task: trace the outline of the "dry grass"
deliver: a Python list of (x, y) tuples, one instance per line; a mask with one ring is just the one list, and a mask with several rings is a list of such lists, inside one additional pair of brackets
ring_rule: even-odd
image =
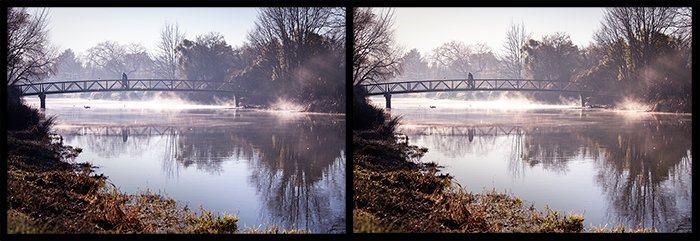
[(401, 230), (397, 229), (392, 225), (386, 224), (381, 220), (372, 214), (368, 212), (361, 209), (354, 209), (353, 212), (353, 231), (356, 233), (382, 233), (401, 232)]
[(311, 233), (307, 230), (291, 229), (289, 230), (280, 228), (280, 227), (275, 225), (275, 226), (264, 228), (248, 228), (240, 232), (240, 233), (251, 234), (306, 234)]
[(655, 233), (656, 231), (651, 229), (637, 228), (628, 228), (624, 226), (626, 225), (615, 225), (615, 226), (611, 228), (601, 227), (593, 227), (588, 230), (589, 232), (596, 233)]

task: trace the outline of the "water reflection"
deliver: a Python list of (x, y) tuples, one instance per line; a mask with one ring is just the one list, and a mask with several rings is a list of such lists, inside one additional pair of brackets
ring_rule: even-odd
[(670, 232), (675, 230), (683, 220), (690, 218), (691, 163), (692, 158), (690, 152), (692, 143), (690, 122), (654, 116), (655, 118), (646, 120), (639, 124), (632, 131), (607, 128), (598, 131), (605, 131), (606, 135), (595, 135), (593, 130), (581, 134), (592, 145), (597, 145), (605, 148), (604, 154), (605, 158), (595, 160), (603, 166), (596, 177), (596, 181), (606, 195), (618, 222), (624, 222), (634, 226), (639, 225)]
[[(283, 121), (278, 123), (275, 131), (267, 130), (251, 130), (247, 134), (244, 130), (240, 135), (244, 135), (252, 147), (260, 149), (260, 158), (253, 159), (254, 170), (251, 175), (251, 180), (270, 212), (265, 214), (275, 223), (282, 223), (286, 226), (316, 227), (320, 230), (338, 230), (340, 224), (344, 225), (345, 155), (343, 149), (330, 147), (345, 147), (345, 128), (340, 125), (340, 121), (327, 122), (316, 117), (310, 117), (302, 121), (287, 122)], [(341, 212), (333, 213), (333, 209), (342, 208)], [(337, 198), (334, 203), (332, 197)]]
[[(533, 185), (545, 190), (555, 190), (560, 193), (543, 194), (539, 202), (549, 203), (553, 197), (569, 202), (563, 195), (572, 191), (585, 190), (586, 181), (577, 181), (570, 184), (567, 190), (542, 181), (563, 179), (564, 175), (592, 180), (605, 203), (587, 204), (586, 216), (591, 218), (596, 226), (621, 223), (631, 227), (642, 227), (656, 229), (663, 232), (677, 232), (690, 231), (678, 227), (689, 226), (691, 214), (691, 189), (692, 145), (690, 116), (641, 114), (631, 116), (612, 113), (580, 112), (573, 115), (562, 113), (549, 117), (539, 114), (521, 113), (497, 123), (471, 120), (492, 119), (493, 115), (483, 113), (479, 116), (452, 113), (446, 120), (467, 119), (467, 124), (458, 125), (445, 123), (423, 125), (421, 118), (407, 111), (408, 124), (401, 129), (420, 144), (430, 147), (426, 159), (431, 155), (439, 162), (448, 166), (446, 171), (458, 174), (467, 173), (458, 168), (474, 168), (473, 163), (493, 166), (485, 176), (491, 178), (499, 178), (496, 162), (507, 162), (508, 180), (500, 182), (517, 194), (518, 190), (533, 190)], [(518, 117), (538, 121), (529, 123), (518, 121)], [(528, 170), (538, 175), (525, 177), (524, 173)], [(565, 210), (581, 210), (574, 206), (565, 206)], [(517, 180), (522, 180), (526, 187), (520, 187)], [(474, 162), (474, 157), (488, 159)], [(596, 198), (592, 197), (590, 202), (595, 202)], [(501, 156), (496, 153), (509, 153)], [(434, 121), (433, 116), (427, 122)], [(570, 205), (578, 205), (571, 201)], [(553, 176), (546, 178), (541, 175)]]
[[(255, 196), (249, 201), (259, 204), (257, 217), (240, 217), (247, 220), (247, 225), (253, 225), (260, 222), (279, 225), (285, 228), (293, 227), (311, 230), (315, 232), (345, 232), (345, 127), (344, 116), (315, 114), (278, 115), (261, 112), (238, 112), (235, 119), (199, 110), (195, 112), (186, 111), (171, 115), (162, 116), (163, 122), (159, 124), (155, 123), (124, 125), (124, 121), (115, 120), (116, 125), (98, 124), (78, 125), (67, 115), (59, 132), (65, 136), (67, 142), (78, 143), (103, 158), (121, 158), (140, 155), (148, 151), (156, 150), (159, 154), (157, 160), (162, 163), (160, 170), (166, 182), (177, 182), (184, 170), (192, 168), (210, 175), (236, 175), (227, 171), (225, 162), (245, 162), (248, 168), (247, 183), (207, 183), (206, 185), (226, 186), (231, 185), (250, 185), (254, 190)], [(130, 115), (122, 115), (121, 119), (129, 119)], [(220, 208), (204, 203), (204, 207)], [(104, 120), (104, 116), (97, 118)]]

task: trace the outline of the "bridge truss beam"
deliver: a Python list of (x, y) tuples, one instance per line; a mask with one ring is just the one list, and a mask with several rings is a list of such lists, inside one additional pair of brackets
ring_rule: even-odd
[(38, 95), (40, 99), (40, 107), (45, 110), (45, 99), (47, 94), (79, 93), (86, 92), (136, 91), (194, 91), (231, 93), (235, 94), (241, 92), (230, 82), (191, 80), (165, 79), (130, 79), (126, 80), (120, 79), (113, 79), (109, 80), (89, 80), (69, 81), (47, 82), (24, 84), (16, 85), (22, 96)]
[(464, 79), (445, 79), (443, 80), (432, 80), (408, 81), (367, 84), (361, 85), (369, 96), (376, 95), (383, 95), (386, 99), (387, 108), (391, 108), (391, 95), (396, 94), (457, 91), (545, 91), (571, 93), (575, 93), (579, 94), (583, 104), (584, 95), (594, 92), (584, 88), (581, 83), (564, 81), (548, 80), (514, 79), (476, 79), (472, 80)]
[(21, 92), (22, 96), (45, 94), (55, 94), (68, 93), (89, 92), (112, 91), (197, 91), (220, 92), (239, 92), (232, 83), (211, 81), (193, 80), (161, 79), (131, 79), (125, 81), (120, 79), (118, 80), (88, 80), (72, 81), (50, 82), (36, 83), (16, 85)]

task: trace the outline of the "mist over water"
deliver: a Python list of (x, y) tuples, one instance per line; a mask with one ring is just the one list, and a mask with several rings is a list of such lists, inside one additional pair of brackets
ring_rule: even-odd
[[(116, 100), (94, 99), (89, 99), (70, 97), (59, 97), (47, 96), (46, 102), (47, 104), (47, 109), (54, 107), (60, 107), (64, 108), (71, 107), (75, 107), (86, 108), (84, 107), (107, 109), (141, 109), (161, 110), (193, 109), (210, 109), (231, 108), (235, 107), (232, 103), (224, 102), (213, 105), (200, 104), (182, 99), (175, 96), (166, 95), (164, 96), (156, 96), (147, 100)], [(39, 98), (34, 96), (29, 97), (24, 97), (25, 101), (32, 106), (38, 108), (39, 106)]]
[[(573, 109), (580, 108), (580, 103), (573, 100), (569, 100), (564, 104), (549, 104), (542, 102), (533, 101), (523, 96), (513, 97), (499, 97), (492, 100), (461, 100), (445, 99), (423, 98), (409, 98), (397, 96), (392, 96), (392, 108), (395, 103), (401, 105), (409, 106), (412, 108), (434, 108), (457, 109), (536, 109)], [(385, 109), (385, 101), (384, 97), (373, 96), (368, 98), (374, 105)]]

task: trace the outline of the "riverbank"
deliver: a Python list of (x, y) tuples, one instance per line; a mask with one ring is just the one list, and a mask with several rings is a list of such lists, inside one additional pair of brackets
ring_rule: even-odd
[(135, 233), (306, 233), (302, 230), (285, 230), (274, 227), (267, 229), (252, 229), (240, 230), (237, 224), (238, 218), (234, 215), (222, 214), (217, 216), (211, 212), (201, 209), (196, 212), (180, 205), (174, 200), (162, 194), (146, 191), (139, 194), (129, 194), (123, 193), (109, 183), (109, 178), (94, 173), (95, 167), (88, 163), (74, 163), (74, 159), (82, 149), (63, 145), (57, 135), (52, 139), (33, 128), (27, 131), (8, 131), (8, 197), (8, 233)]
[(584, 216), (577, 214), (567, 214), (554, 210), (537, 210), (532, 206), (527, 206), (524, 201), (516, 197), (495, 191), (478, 194), (467, 192), (449, 176), (439, 172), (440, 167), (433, 163), (421, 163), (420, 159), (428, 149), (397, 142), (393, 132), (380, 134), (387, 131), (366, 130), (353, 132), (353, 177), (354, 197), (353, 226), (354, 232), (430, 232), (482, 233), (525, 232), (541, 233), (620, 232), (652, 232), (644, 229), (626, 229), (623, 225), (610, 228), (595, 228), (585, 229), (584, 224)]

